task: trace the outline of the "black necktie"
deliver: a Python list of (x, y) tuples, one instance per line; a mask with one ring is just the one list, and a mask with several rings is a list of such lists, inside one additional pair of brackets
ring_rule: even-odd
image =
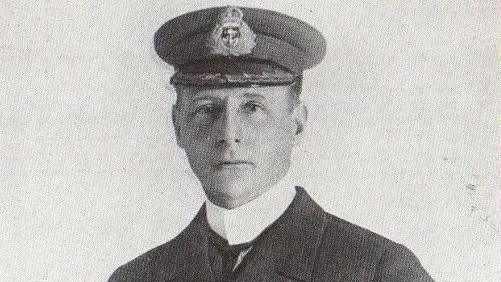
[(222, 256), (222, 276), (224, 281), (228, 281), (233, 278), (235, 265), (237, 262), (239, 255), (243, 252), (250, 249), (252, 247), (253, 241), (246, 243), (233, 245), (229, 245), (228, 241), (223, 238), (212, 230), (210, 230), (209, 235), (209, 241), (214, 244), (216, 248)]

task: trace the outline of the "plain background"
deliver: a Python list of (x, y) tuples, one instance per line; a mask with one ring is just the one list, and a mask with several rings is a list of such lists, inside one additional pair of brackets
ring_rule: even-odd
[(324, 33), (328, 42), (328, 54), (321, 65), (305, 73), (304, 98), (310, 111), (307, 139), (295, 152), (293, 172), (296, 183), (302, 185), (327, 211), (408, 246), (437, 281), (501, 281), (498, 206), (499, 201), (497, 168), (499, 78), (499, 1), (112, 1), (36, 1), (0, 0), (0, 281), (105, 281), (115, 268), (149, 249), (170, 239), (189, 223), (204, 198), (181, 150), (176, 147), (170, 117), (174, 94), (168, 82), (173, 70), (157, 58), (152, 45), (153, 34), (164, 22), (187, 11), (216, 5), (235, 4), (273, 9), (303, 19)]

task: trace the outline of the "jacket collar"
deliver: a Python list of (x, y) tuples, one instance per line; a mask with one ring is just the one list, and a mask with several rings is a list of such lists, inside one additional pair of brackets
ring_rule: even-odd
[[(301, 187), (296, 187), (296, 196), (286, 212), (263, 234), (262, 240), (258, 247), (254, 250), (257, 254), (261, 253), (268, 264), (275, 263), (275, 270), (282, 276), (302, 281), (311, 281), (315, 262), (326, 222), (326, 214)], [(176, 255), (179, 259), (169, 269), (176, 272), (171, 272), (170, 279), (187, 279), (191, 281), (209, 281), (214, 279), (208, 256), (208, 226), (204, 204), (188, 227), (178, 237), (182, 249)], [(255, 279), (263, 275), (257, 270), (249, 269), (246, 274)]]
[(276, 270), (280, 275), (297, 280), (304, 281), (313, 281), (313, 276), (314, 266), (326, 223), (326, 213), (312, 199), (302, 187), (296, 187), (297, 194), (289, 209), (277, 222), (278, 224), (274, 225), (265, 236), (262, 249), (271, 249), (276, 248), (273, 256), (277, 257), (276, 265)]
[[(302, 188), (298, 187), (298, 203), (293, 208), (291, 212), (291, 223), (285, 225), (284, 234), (292, 234), (291, 237), (282, 236), (282, 240), (288, 240), (288, 245), (283, 256), (283, 260), (278, 270), (283, 274), (286, 273), (294, 278), (306, 281), (312, 281), (313, 270), (317, 256), (317, 252), (320, 246), (326, 223), (326, 213), (312, 199)], [(296, 257), (297, 259), (291, 261), (290, 257)], [(298, 254), (304, 254), (299, 257)]]

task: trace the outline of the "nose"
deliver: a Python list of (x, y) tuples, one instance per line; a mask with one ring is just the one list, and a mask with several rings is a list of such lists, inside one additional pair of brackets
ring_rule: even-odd
[(220, 145), (229, 147), (231, 150), (236, 144), (241, 142), (240, 129), (240, 124), (239, 119), (235, 110), (230, 108), (226, 107), (223, 112), (219, 117), (218, 126), (217, 144)]

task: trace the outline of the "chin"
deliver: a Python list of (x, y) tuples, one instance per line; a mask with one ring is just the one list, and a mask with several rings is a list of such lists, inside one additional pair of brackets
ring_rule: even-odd
[(250, 189), (249, 188), (248, 181), (244, 181), (240, 179), (225, 179), (222, 181), (217, 181), (214, 186), (215, 189), (221, 194), (227, 195), (230, 196), (238, 196), (243, 194), (247, 194), (244, 192)]
[(231, 178), (221, 178), (215, 179), (208, 185), (204, 186), (205, 193), (215, 202), (219, 203), (223, 202), (227, 203), (228, 202), (238, 201), (243, 199), (249, 195), (252, 195), (254, 191), (249, 191), (258, 188), (254, 185), (250, 185), (251, 182), (244, 178), (237, 178), (233, 177)]

